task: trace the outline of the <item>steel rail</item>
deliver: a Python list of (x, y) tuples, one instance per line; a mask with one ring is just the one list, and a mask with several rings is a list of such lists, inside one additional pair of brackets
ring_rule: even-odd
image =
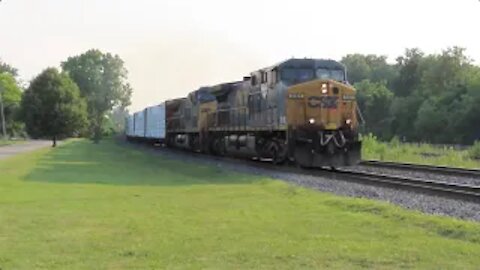
[[(352, 168), (345, 168), (332, 170), (326, 169), (308, 169), (296, 167), (292, 165), (287, 165), (283, 166), (275, 165), (269, 162), (263, 162), (256, 160), (228, 157), (212, 156), (194, 152), (187, 151), (179, 149), (165, 148), (161, 148), (163, 152), (167, 152), (179, 154), (184, 154), (188, 153), (191, 156), (196, 156), (201, 159), (208, 157), (214, 160), (234, 164), (242, 163), (248, 166), (253, 166), (258, 168), (280, 172), (300, 174), (326, 178), (330, 180), (349, 181), (363, 184), (378, 185), (396, 189), (408, 190), (419, 193), (439, 196), (480, 203), (480, 186), (475, 186), (415, 178), (384, 174), (362, 172), (356, 171)], [(155, 147), (144, 147), (146, 148), (155, 151)]]
[(480, 186), (467, 185), (463, 184), (457, 184), (445, 182), (423, 179), (389, 175), (383, 174), (369, 173), (346, 170), (333, 171), (340, 175), (345, 176), (359, 182), (364, 181), (374, 183), (378, 183), (393, 187), (405, 188), (413, 190), (418, 192), (419, 191), (436, 195), (440, 195), (460, 199), (480, 202)]
[(387, 168), (404, 170), (433, 173), (440, 174), (449, 175), (462, 176), (476, 178), (480, 177), (480, 170), (460, 168), (442, 166), (422, 165), (420, 164), (404, 163), (388, 162), (372, 160), (366, 160), (359, 163), (359, 165), (371, 167)]

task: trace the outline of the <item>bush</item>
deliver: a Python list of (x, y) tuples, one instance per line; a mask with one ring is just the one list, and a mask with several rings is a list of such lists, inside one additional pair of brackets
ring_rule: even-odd
[(470, 157), (470, 158), (475, 159), (480, 159), (480, 141), (475, 141), (474, 145), (470, 148), (468, 152)]
[(391, 139), (390, 144), (390, 146), (393, 147), (397, 147), (397, 148), (401, 146), (401, 143), (398, 137), (399, 136), (395, 136)]
[(367, 159), (377, 159), (384, 160), (387, 150), (387, 146), (386, 144), (379, 141), (376, 136), (370, 133), (361, 137), (362, 143), (362, 157), (366, 158)]
[(21, 122), (15, 121), (14, 121), (7, 126), (7, 130), (9, 131), (9, 136), (12, 138), (24, 138), (24, 139), (28, 138), (28, 135), (25, 129), (25, 124)]

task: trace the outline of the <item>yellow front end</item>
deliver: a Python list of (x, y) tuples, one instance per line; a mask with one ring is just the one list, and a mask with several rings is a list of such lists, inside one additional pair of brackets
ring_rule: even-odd
[(298, 126), (311, 125), (318, 126), (327, 130), (335, 130), (343, 127), (347, 127), (354, 129), (358, 129), (358, 123), (356, 114), (357, 106), (355, 98), (356, 90), (348, 85), (334, 81), (328, 80), (315, 80), (290, 87), (287, 92), (287, 124), (294, 127)]
[(286, 115), (289, 133), (289, 142), (292, 146), (291, 150), (297, 162), (305, 166), (343, 166), (356, 164), (360, 159), (360, 143), (358, 139), (358, 133), (357, 106), (355, 98), (356, 90), (350, 86), (333, 80), (315, 80), (292, 86), (287, 90)]

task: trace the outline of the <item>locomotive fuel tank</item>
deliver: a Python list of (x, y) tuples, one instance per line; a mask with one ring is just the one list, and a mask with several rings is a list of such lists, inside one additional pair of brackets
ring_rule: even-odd
[(225, 148), (226, 152), (236, 156), (243, 157), (253, 157), (257, 156), (256, 143), (256, 137), (252, 135), (246, 134), (239, 135), (233, 134), (234, 135), (225, 136), (224, 140), (225, 144)]

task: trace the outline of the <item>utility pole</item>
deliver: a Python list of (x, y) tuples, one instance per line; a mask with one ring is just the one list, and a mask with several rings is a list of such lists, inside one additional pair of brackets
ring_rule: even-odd
[(2, 127), (2, 134), (4, 139), (6, 139), (6, 133), (5, 120), (4, 111), (2, 95), (3, 91), (1, 84), (0, 86), (0, 115)]

